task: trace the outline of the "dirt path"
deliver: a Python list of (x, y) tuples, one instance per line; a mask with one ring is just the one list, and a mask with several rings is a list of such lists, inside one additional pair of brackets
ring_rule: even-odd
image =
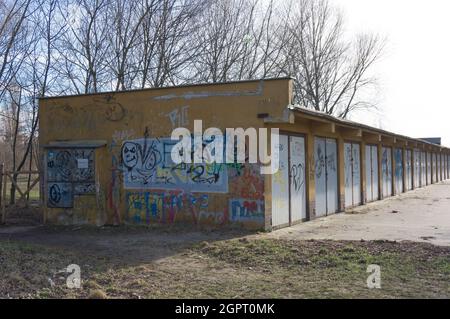
[(276, 231), (265, 235), (270, 238), (291, 239), (322, 239), (345, 240), (382, 240), (426, 242), (442, 246), (450, 246), (450, 182), (447, 181), (400, 195), (395, 197), (356, 208), (351, 213), (339, 214), (330, 216)]

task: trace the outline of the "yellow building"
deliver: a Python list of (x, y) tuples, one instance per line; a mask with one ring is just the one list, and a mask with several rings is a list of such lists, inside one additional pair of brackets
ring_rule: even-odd
[[(283, 78), (218, 84), (211, 84), (44, 98), (40, 99), (40, 152), (44, 166), (44, 178), (42, 182), (45, 205), (45, 222), (61, 224), (163, 224), (182, 223), (190, 225), (210, 225), (219, 227), (233, 225), (270, 230), (342, 211), (348, 208), (391, 196), (449, 178), (450, 149), (419, 140), (399, 135), (298, 107), (292, 104), (292, 79)], [(227, 128), (278, 128), (281, 133), (278, 144), (280, 165), (277, 174), (262, 175), (259, 169), (261, 165), (248, 163), (176, 164), (170, 158), (171, 150), (176, 142), (170, 139), (173, 130), (182, 126), (194, 132), (194, 120), (202, 120), (203, 130), (212, 126), (225, 132)], [(265, 145), (270, 149), (272, 143), (268, 140)]]

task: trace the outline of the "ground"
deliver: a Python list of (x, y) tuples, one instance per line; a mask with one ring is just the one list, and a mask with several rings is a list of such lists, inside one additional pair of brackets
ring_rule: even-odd
[[(56, 227), (28, 225), (0, 226), (0, 298), (79, 298), (98, 297), (121, 298), (217, 298), (257, 298), (261, 297), (290, 298), (404, 298), (412, 297), (437, 298), (450, 298), (450, 199), (450, 184), (443, 183), (356, 209), (349, 214), (340, 214), (269, 233), (250, 234), (240, 230), (191, 230), (178, 227), (165, 228), (157, 227)], [(74, 263), (81, 267), (82, 289), (70, 289), (65, 286), (65, 276), (56, 272)], [(381, 266), (381, 289), (368, 289), (366, 282), (368, 276), (367, 267), (372, 264)]]
[(450, 246), (450, 182), (448, 181), (419, 189), (381, 201), (374, 202), (367, 205), (358, 207), (344, 214), (339, 214), (322, 218), (271, 233), (271, 238), (304, 239), (363, 240), (379, 240), (428, 242), (437, 245)]

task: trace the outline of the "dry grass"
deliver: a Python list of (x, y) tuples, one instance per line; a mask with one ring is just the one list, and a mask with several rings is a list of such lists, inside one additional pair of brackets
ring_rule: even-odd
[[(249, 239), (245, 238), (193, 244), (159, 259), (146, 261), (143, 255), (139, 261), (124, 252), (114, 256), (106, 256), (93, 251), (24, 243), (23, 241), (0, 241), (0, 297), (7, 298), (249, 298), (269, 297), (282, 298), (450, 298), (450, 248), (433, 246), (421, 243), (401, 243), (381, 241), (369, 242), (321, 241), (292, 241), (269, 239)], [(69, 289), (65, 287), (65, 277), (56, 273), (71, 263), (81, 265), (82, 289)], [(366, 284), (367, 275), (366, 270), (369, 264), (381, 265), (382, 289), (367, 289)], [(125, 245), (134, 245), (132, 240)]]

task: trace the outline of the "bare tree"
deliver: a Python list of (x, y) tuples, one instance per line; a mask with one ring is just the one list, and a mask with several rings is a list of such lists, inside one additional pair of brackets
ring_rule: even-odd
[(63, 79), (65, 79), (69, 90), (79, 94), (97, 92), (104, 90), (110, 84), (112, 79), (107, 74), (109, 50), (109, 41), (105, 41), (108, 37), (109, 32), (111, 32), (109, 20), (113, 18), (108, 15), (110, 11), (107, 8), (111, 1), (106, 0), (63, 0), (59, 5), (60, 12), (58, 22), (65, 26), (65, 31), (55, 45), (58, 55), (57, 63), (55, 69)]
[(193, 63), (196, 80), (202, 82), (223, 82), (236, 79), (243, 75), (244, 71), (243, 63), (245, 59), (246, 54), (252, 51), (250, 48), (252, 40), (251, 36), (252, 26), (255, 17), (256, 1), (236, 0), (220, 0), (216, 1), (209, 1), (206, 7), (198, 18), (199, 29), (194, 38), (195, 43), (201, 47), (201, 52), (198, 54)]
[(290, 44), (283, 47), (283, 60), (280, 65), (280, 69), (284, 74), (295, 77), (295, 99), (300, 105), (340, 117), (345, 118), (353, 111), (359, 108), (370, 108), (375, 106), (366, 95), (369, 90), (375, 83), (375, 79), (370, 76), (369, 72), (374, 63), (379, 59), (382, 52), (384, 41), (378, 36), (371, 34), (359, 34), (355, 40), (347, 40), (344, 30), (344, 20), (341, 12), (329, 4), (328, 0), (303, 0), (290, 2), (285, 14), (286, 28)]
[(9, 85), (20, 68), (27, 50), (27, 43), (23, 40), (27, 38), (27, 28), (24, 27), (26, 20), (30, 13), (30, 6), (31, 0), (17, 0), (13, 1), (0, 1), (0, 100), (6, 92)]
[(112, 74), (111, 78), (115, 83), (114, 90), (123, 90), (132, 88), (134, 80), (137, 77), (139, 69), (135, 67), (140, 65), (140, 58), (137, 53), (137, 48), (140, 42), (141, 33), (140, 32), (142, 25), (147, 16), (153, 12), (155, 0), (150, 2), (142, 0), (117, 0), (108, 6), (109, 14), (111, 23), (109, 31), (107, 34), (108, 47), (111, 53), (111, 57), (106, 61)]
[(141, 71), (140, 88), (149, 87), (160, 87), (166, 85), (175, 85), (181, 83), (190, 82), (194, 79), (191, 70), (192, 64), (199, 52), (200, 48), (199, 44), (192, 41), (192, 36), (198, 28), (195, 19), (202, 11), (206, 0), (161, 0), (156, 2), (152, 14), (148, 14), (142, 26), (142, 44), (139, 50), (139, 55), (142, 60)]

